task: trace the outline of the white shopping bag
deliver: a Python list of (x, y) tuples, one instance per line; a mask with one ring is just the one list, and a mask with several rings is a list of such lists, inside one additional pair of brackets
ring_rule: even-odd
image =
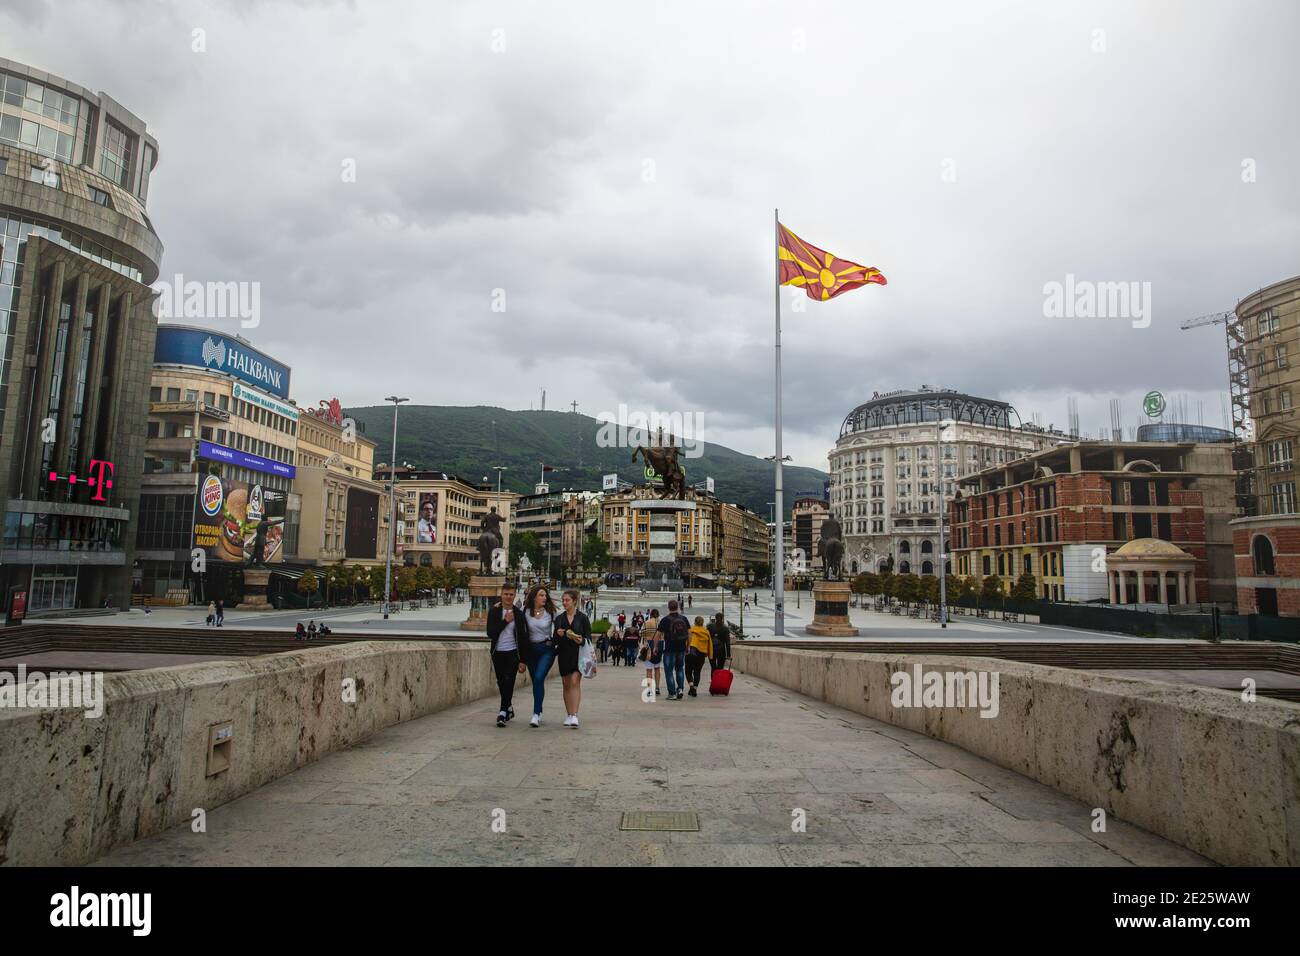
[(597, 665), (591, 640), (587, 639), (583, 641), (579, 649), (578, 668), (584, 678), (595, 678), (597, 671)]

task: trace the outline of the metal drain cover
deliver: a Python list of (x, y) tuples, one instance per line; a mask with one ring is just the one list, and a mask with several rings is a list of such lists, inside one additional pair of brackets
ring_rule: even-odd
[(624, 812), (620, 827), (621, 831), (672, 831), (683, 832), (699, 830), (698, 814), (694, 812), (666, 811), (634, 811)]

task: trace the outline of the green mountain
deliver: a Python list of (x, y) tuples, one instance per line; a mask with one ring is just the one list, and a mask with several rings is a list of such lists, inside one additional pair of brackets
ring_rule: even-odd
[[(552, 489), (600, 490), (603, 475), (611, 473), (636, 484), (645, 483), (643, 464), (631, 462), (632, 448), (598, 446), (597, 437), (606, 422), (568, 411), (516, 411), (486, 406), (471, 407), (403, 405), (398, 414), (398, 460), (422, 468), (455, 474), (468, 481), (497, 480), (493, 465), (506, 465), (501, 487), (520, 493), (532, 493), (543, 461), (557, 469), (546, 476)], [(704, 443), (702, 457), (682, 459), (689, 483), (713, 477), (717, 496), (725, 501), (738, 502), (758, 514), (768, 516), (773, 484), (772, 463), (713, 443)], [(389, 461), (393, 411), (391, 405), (347, 409), (365, 436), (377, 442), (375, 462)], [(796, 494), (822, 494), (825, 472), (807, 467), (785, 468), (786, 519)]]

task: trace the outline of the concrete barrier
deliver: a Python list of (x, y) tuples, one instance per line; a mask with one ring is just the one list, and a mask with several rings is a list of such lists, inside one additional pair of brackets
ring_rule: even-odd
[[(113, 848), (189, 820), (194, 808), (212, 809), (334, 751), (346, 748), (391, 725), (497, 693), (486, 645), (463, 642), (398, 642), (385, 640), (314, 648), (225, 662), (204, 663), (104, 675), (104, 714), (91, 720), (78, 709), (0, 709), (0, 865), (75, 865), (89, 862)], [(229, 769), (208, 777), (208, 728), (225, 721), (232, 722), (232, 758)], [(344, 702), (344, 678), (354, 681), (355, 702)]]
[[(770, 648), (746, 642), (733, 643), (734, 668), (827, 703), (951, 743), (1226, 865), (1300, 865), (1300, 705), (1260, 697), (1249, 704), (1232, 692), (1087, 673), (1075, 670), (981, 658), (881, 655)], [(998, 716), (986, 719), (976, 707), (894, 707), (892, 675), (901, 670), (911, 673), (918, 662), (924, 670), (947, 672), (996, 671), (999, 675)]]

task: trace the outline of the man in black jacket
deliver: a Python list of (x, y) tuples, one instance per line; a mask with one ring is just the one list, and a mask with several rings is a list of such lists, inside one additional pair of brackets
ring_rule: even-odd
[(489, 609), (486, 628), (490, 643), (490, 652), (501, 697), (500, 710), (496, 719), (496, 725), (503, 728), (514, 715), (512, 700), (517, 675), (526, 671), (522, 649), (527, 646), (527, 633), (523, 610), (515, 604), (516, 586), (508, 581), (502, 586), (501, 599)]

